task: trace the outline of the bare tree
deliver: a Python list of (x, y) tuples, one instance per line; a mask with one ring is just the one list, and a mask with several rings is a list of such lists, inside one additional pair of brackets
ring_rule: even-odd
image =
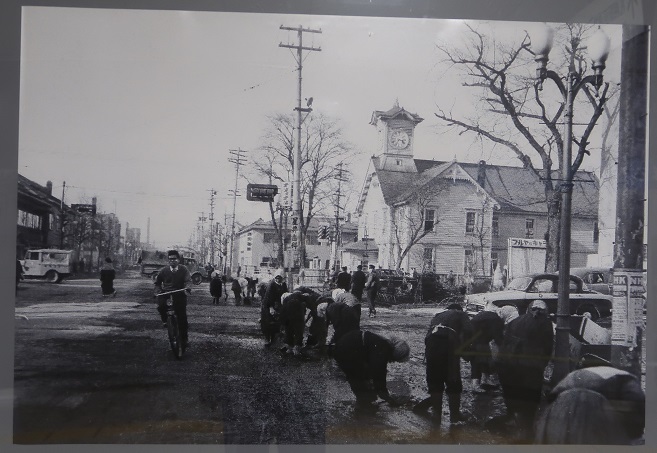
[(470, 269), (475, 276), (478, 272), (477, 266), (480, 265), (481, 276), (484, 276), (488, 274), (486, 267), (485, 253), (490, 241), (492, 230), (486, 223), (487, 214), (492, 208), (490, 198), (485, 197), (482, 202), (481, 208), (476, 213), (475, 223), (471, 237), (472, 240), (471, 245), (472, 255)]
[(394, 238), (394, 243), (396, 259), (395, 268), (400, 269), (404, 259), (413, 248), (417, 244), (426, 236), (434, 231), (439, 222), (439, 196), (446, 188), (446, 182), (442, 180), (429, 182), (416, 182), (399, 203), (393, 206), (391, 214), (391, 227)]
[[(442, 61), (452, 68), (456, 68), (464, 79), (463, 85), (475, 91), (478, 104), (477, 113), (467, 117), (454, 115), (439, 108), (435, 115), (446, 127), (458, 130), (461, 134), (472, 133), (492, 143), (494, 147), (500, 146), (521, 161), (522, 165), (534, 172), (542, 183), (548, 218), (546, 265), (546, 271), (555, 271), (558, 267), (561, 195), (559, 169), (565, 141), (573, 140), (575, 155), (571, 168), (574, 175), (588, 151), (590, 136), (602, 112), (607, 96), (608, 83), (599, 91), (589, 86), (582, 87), (587, 96), (576, 107), (578, 128), (573, 137), (564, 137), (560, 125), (564, 122), (565, 103), (558, 93), (535, 83), (534, 63), (528, 35), (516, 43), (499, 42), (494, 37), (467, 25), (468, 30), (464, 46), (438, 45), (438, 50), (446, 58)], [(569, 68), (581, 79), (589, 68), (580, 43), (591, 31), (592, 26), (568, 24), (557, 30), (553, 62), (560, 68)], [(584, 117), (588, 121), (580, 123)]]
[[(305, 239), (311, 220), (318, 214), (330, 207), (332, 194), (331, 185), (338, 173), (337, 164), (348, 161), (352, 147), (343, 137), (343, 133), (338, 121), (314, 112), (306, 119), (302, 128), (302, 146), (300, 164), (301, 215), (299, 227), (301, 232), (300, 255), (305, 262)], [(296, 117), (291, 114), (276, 114), (269, 117), (270, 124), (263, 136), (263, 144), (254, 157), (254, 178), (266, 178), (270, 184), (292, 183), (291, 178), (296, 147)], [(290, 212), (285, 209), (279, 209), (270, 202), (270, 214), (279, 242), (278, 258), (282, 263), (286, 220)]]

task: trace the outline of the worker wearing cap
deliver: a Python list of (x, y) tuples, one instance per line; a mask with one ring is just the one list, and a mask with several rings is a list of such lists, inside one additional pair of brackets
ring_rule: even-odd
[(548, 308), (543, 300), (535, 300), (531, 305), (527, 313), (518, 317), (506, 325), (503, 340), (498, 359), (498, 374), (503, 392), (503, 396), (507, 411), (506, 415), (512, 422), (513, 418), (521, 430), (527, 431), (531, 429), (541, 399), (545, 369), (551, 359), (554, 335), (552, 323), (548, 316)]

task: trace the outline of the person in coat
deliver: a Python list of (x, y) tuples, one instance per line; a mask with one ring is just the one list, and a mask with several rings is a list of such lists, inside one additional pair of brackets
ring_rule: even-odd
[(24, 270), (20, 260), (16, 259), (16, 273), (15, 277), (16, 281), (16, 292), (17, 292), (20, 280), (24, 279)]
[(374, 265), (369, 265), (369, 275), (365, 285), (365, 289), (367, 290), (367, 295), (369, 303), (369, 317), (376, 317), (376, 300), (378, 293), (380, 285), (380, 279)]
[(362, 297), (366, 282), (367, 282), (367, 276), (362, 269), (362, 265), (358, 265), (356, 270), (353, 274), (351, 280), (351, 287), (350, 292), (355, 296), (358, 301), (362, 303)]
[(392, 405), (398, 405), (396, 399), (391, 396), (387, 388), (387, 366), (389, 362), (404, 362), (409, 359), (410, 349), (406, 342), (396, 337), (387, 338), (368, 331), (352, 330), (340, 338), (335, 344), (334, 358), (340, 368), (345, 374), (351, 388), (356, 398), (356, 404), (359, 409), (371, 407), (372, 403), (379, 397)]
[(361, 304), (359, 300), (351, 293), (347, 292), (343, 289), (335, 289), (332, 293), (333, 300), (337, 303), (343, 303), (352, 308), (356, 314), (358, 321), (358, 328), (360, 328), (361, 308)]
[[(334, 333), (329, 342), (329, 347), (333, 347), (343, 335), (353, 330), (358, 330), (360, 325), (360, 319), (356, 310), (348, 305), (344, 302), (337, 302), (331, 299), (326, 309), (326, 315), (327, 323), (333, 326)], [(343, 291), (337, 289), (333, 291)]]
[(231, 291), (233, 292), (235, 300), (235, 305), (241, 305), (242, 299), (242, 287), (238, 278), (233, 278), (232, 280), (231, 287)]
[(278, 271), (266, 287), (261, 305), (261, 318), (260, 316), (261, 329), (265, 337), (265, 347), (269, 347), (275, 339), (280, 330), (279, 312), (281, 307), (281, 296), (288, 291), (287, 285), (284, 281), (283, 271)]
[[(158, 311), (162, 321), (166, 326), (167, 316), (167, 312), (166, 301), (171, 297), (176, 315), (178, 319), (182, 344), (186, 348), (188, 344), (188, 324), (186, 308), (187, 304), (187, 293), (191, 293), (191, 275), (188, 268), (180, 263), (180, 253), (176, 250), (169, 250), (167, 254), (169, 262), (169, 266), (163, 267), (158, 273), (154, 283), (158, 306)], [(168, 293), (170, 294), (160, 295), (162, 293)]]
[(541, 398), (544, 379), (544, 371), (552, 356), (553, 340), (554, 336), (552, 323), (549, 318), (547, 307), (544, 301), (536, 300), (531, 305), (528, 312), (508, 323), (505, 328), (503, 342), (500, 348), (497, 366), (499, 379), (502, 386), (503, 396), (507, 411), (506, 418), (515, 421), (522, 434), (528, 434), (533, 423)]
[(437, 313), (431, 321), (425, 340), (426, 375), (429, 397), (417, 404), (413, 410), (417, 413), (423, 413), (431, 407), (435, 424), (440, 425), (442, 418), (442, 409), (443, 393), (447, 393), (450, 416), (450, 423), (455, 424), (462, 423), (465, 419), (460, 410), (461, 402), (461, 395), (463, 388), (461, 377), (461, 356), (467, 356), (468, 350), (473, 337), (474, 330), (469, 318), (460, 305), (455, 303), (448, 306), (445, 311)]
[(100, 272), (101, 290), (103, 296), (116, 296), (116, 291), (113, 285), (116, 275), (115, 269), (113, 267), (111, 258), (105, 257), (105, 262)]
[(295, 356), (300, 356), (304, 338), (306, 307), (306, 303), (309, 298), (308, 294), (296, 290), (291, 293), (284, 293), (281, 297), (280, 322), (284, 328), (286, 345), (281, 350), (281, 352), (292, 354)]
[(316, 299), (315, 304), (312, 303), (312, 298), (309, 307), (309, 315), (311, 322), (308, 331), (309, 334), (306, 340), (306, 348), (310, 349), (315, 348), (323, 355), (326, 353), (327, 347), (328, 325), (326, 314), (330, 298), (325, 296), (321, 296)]
[(493, 368), (491, 346), (490, 344), (493, 340), (497, 346), (501, 346), (503, 340), (504, 322), (495, 311), (484, 310), (478, 313), (470, 320), (473, 327), (473, 341), (471, 345), (471, 375), (473, 392), (478, 393), (485, 393), (487, 390), (486, 386), (494, 386), (491, 377), (494, 372)]
[(343, 266), (337, 276), (336, 281), (336, 287), (340, 289), (344, 289), (346, 291), (350, 290), (351, 282), (351, 274), (347, 271), (347, 267)]
[(221, 277), (217, 271), (213, 271), (211, 274), (210, 288), (210, 292), (213, 298), (213, 305), (219, 305), (219, 301), (222, 295), (222, 291), (223, 283)]
[(542, 444), (548, 443), (573, 444), (638, 444), (642, 442), (645, 426), (645, 395), (638, 377), (626, 371), (607, 365), (594, 365), (573, 371), (564, 377), (548, 394), (547, 401), (551, 404), (540, 413), (535, 429), (535, 443)]

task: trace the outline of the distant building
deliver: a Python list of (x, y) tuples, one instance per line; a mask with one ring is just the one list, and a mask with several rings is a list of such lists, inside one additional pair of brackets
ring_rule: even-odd
[[(18, 174), (17, 203), (17, 234), (16, 249), (17, 257), (22, 259), (29, 248), (60, 248), (61, 232), (62, 206), (61, 200), (52, 195), (52, 182), (48, 181), (44, 187), (20, 174)], [(65, 204), (63, 209), (69, 209)]]
[[(369, 237), (377, 247), (376, 264), (384, 268), (415, 269), (445, 274), (451, 271), (458, 274), (491, 275), (496, 266), (507, 264), (508, 238), (529, 238), (544, 239), (547, 231), (547, 207), (541, 178), (528, 168), (492, 165), (482, 161), (475, 163), (449, 162), (414, 159), (414, 128), (423, 119), (396, 104), (391, 110), (373, 112), (371, 123), (378, 129), (379, 156), (373, 156), (357, 209), (359, 238)], [(573, 197), (571, 263), (573, 267), (586, 265), (587, 255), (597, 250), (598, 180), (592, 172), (579, 171), (576, 176)], [(400, 261), (401, 252), (411, 243), (414, 230), (421, 236)], [(373, 252), (367, 250), (368, 261), (372, 261)], [(364, 247), (359, 246), (356, 255)]]
[[(242, 228), (236, 234), (236, 252), (238, 257), (237, 261), (242, 269), (242, 273), (249, 273), (271, 269), (275, 269), (283, 265), (277, 261), (279, 246), (273, 222), (259, 219), (252, 223)], [(330, 265), (331, 253), (331, 247), (329, 238), (321, 239), (317, 236), (321, 227), (327, 226), (328, 234), (332, 234), (335, 220), (327, 217), (312, 218), (306, 237), (306, 256), (307, 260), (304, 267), (309, 268), (327, 269)], [(341, 234), (341, 244), (351, 243), (357, 236), (357, 226), (350, 222), (340, 224)], [(285, 240), (285, 244), (289, 245), (291, 237), (288, 231)], [(337, 257), (338, 263), (340, 259), (340, 252), (338, 247)]]

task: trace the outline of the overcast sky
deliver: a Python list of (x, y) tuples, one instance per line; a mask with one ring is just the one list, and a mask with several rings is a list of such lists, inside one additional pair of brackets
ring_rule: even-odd
[[(233, 212), (228, 190), (234, 187), (235, 167), (227, 161), (231, 149), (253, 150), (260, 145), (267, 114), (293, 111), (297, 96), (296, 60), (290, 50), (279, 47), (279, 42), (297, 44), (296, 33), (279, 30), (280, 25), (321, 29), (323, 34), (304, 34), (304, 44), (322, 48), (321, 52), (304, 52), (303, 97), (314, 96), (313, 110), (340, 119), (346, 139), (354, 145), (357, 163), (352, 168), (357, 189), (361, 187), (369, 157), (376, 152), (376, 131), (369, 123), (373, 110), (389, 110), (397, 99), (402, 107), (426, 119), (415, 129), (415, 156), (424, 159), (472, 161), (493, 157), (468, 137), (436, 133), (435, 105), (458, 106), (463, 92), (456, 77), (447, 77), (437, 63), (435, 43), (461, 39), (464, 22), (451, 20), (194, 12), (152, 11), (28, 7), (23, 9), (19, 173), (43, 185), (50, 180), (59, 199), (66, 180), (65, 203), (87, 202), (96, 195), (102, 212), (115, 212), (123, 222), (142, 229), (142, 241), (146, 240), (146, 221), (150, 217), (150, 240), (160, 245), (186, 243), (201, 213), (209, 214), (209, 189), (216, 189), (215, 219), (223, 223), (224, 215)], [(237, 202), (237, 220), (246, 225), (259, 217), (269, 218), (265, 203), (247, 202), (244, 195)], [(527, 23), (492, 23), (492, 27), (509, 39), (521, 40)], [(613, 49), (620, 47), (620, 27), (610, 27)], [(618, 69), (611, 60), (604, 76), (618, 80)], [(516, 164), (500, 156), (497, 163)], [(241, 193), (245, 195), (246, 180), (240, 182)], [(596, 167), (593, 158), (586, 165)]]

